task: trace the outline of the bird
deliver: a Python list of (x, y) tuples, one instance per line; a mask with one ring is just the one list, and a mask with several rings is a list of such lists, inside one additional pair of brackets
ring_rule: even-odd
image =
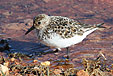
[(63, 49), (61, 48), (66, 48), (67, 50), (67, 59), (69, 59), (69, 47), (73, 45), (77, 44), (83, 41), (86, 37), (88, 35), (94, 31), (100, 28), (106, 28), (103, 26), (101, 26), (105, 23), (94, 24), (94, 25), (82, 23), (73, 19), (67, 17), (61, 16), (50, 16), (46, 14), (38, 14), (38, 15), (34, 17), (33, 22), (33, 23), (32, 27), (28, 29), (28, 31), (24, 34), (26, 35), (33, 30), (36, 29), (36, 32), (38, 40), (43, 44), (47, 45), (48, 46), (56, 48), (58, 50)]

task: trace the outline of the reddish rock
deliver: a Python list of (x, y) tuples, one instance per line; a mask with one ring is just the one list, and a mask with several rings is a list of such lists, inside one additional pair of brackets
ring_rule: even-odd
[(55, 75), (61, 75), (59, 74), (63, 72), (59, 69), (56, 69), (53, 71)]
[(89, 74), (83, 70), (81, 70), (77, 72), (77, 76), (89, 76)]

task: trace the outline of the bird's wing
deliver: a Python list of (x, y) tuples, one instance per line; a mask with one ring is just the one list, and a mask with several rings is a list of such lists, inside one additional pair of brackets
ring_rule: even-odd
[(49, 32), (46, 30), (50, 30), (50, 33), (56, 33), (60, 35), (61, 35), (62, 38), (70, 38), (77, 34), (79, 35), (83, 35), (83, 30), (80, 29), (81, 25), (80, 26), (80, 22), (75, 21), (72, 19), (70, 19), (66, 17), (56, 16), (57, 17), (53, 17), (49, 25), (48, 26), (45, 31), (47, 32), (45, 33)]
[(59, 34), (62, 38), (70, 38), (76, 35), (80, 35), (81, 36), (86, 32), (96, 28), (98, 28), (103, 24), (97, 25), (99, 24), (95, 25), (85, 24), (74, 20), (66, 17), (58, 16), (53, 16), (52, 18), (51, 16), (51, 21), (47, 28), (46, 28), (44, 32), (45, 32), (45, 34), (55, 33)]

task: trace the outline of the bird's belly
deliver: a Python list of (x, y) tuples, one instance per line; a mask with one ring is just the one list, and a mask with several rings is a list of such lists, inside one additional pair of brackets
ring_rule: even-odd
[(72, 45), (76, 44), (82, 41), (85, 37), (83, 36), (75, 35), (74, 37), (70, 38), (66, 38), (64, 39), (59, 36), (59, 35), (55, 35), (50, 38), (45, 39), (41, 42), (44, 44), (48, 46), (59, 48), (63, 48), (68, 47)]

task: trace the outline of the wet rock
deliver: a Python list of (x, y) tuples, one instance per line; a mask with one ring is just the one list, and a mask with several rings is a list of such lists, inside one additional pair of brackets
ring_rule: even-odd
[(11, 23), (6, 25), (2, 28), (6, 29), (7, 32), (7, 29), (12, 30), (23, 30), (21, 29), (25, 26), (21, 26), (24, 24), (15, 23)]
[(47, 3), (51, 0), (42, 0)]
[(10, 11), (7, 11), (3, 13), (3, 15), (8, 16), (12, 15), (14, 13)]
[(107, 18), (109, 19), (104, 19), (104, 23), (105, 22), (113, 24), (113, 18)]
[(0, 41), (0, 51), (10, 50), (10, 47), (8, 42), (6, 42), (8, 41), (3, 39), (1, 40)]
[(0, 5), (0, 9), (4, 9), (4, 6), (2, 5)]
[(3, 18), (7, 17), (6, 16), (2, 14), (0, 14), (0, 19)]
[(86, 14), (82, 16), (89, 18), (90, 18), (94, 16), (94, 14)]

